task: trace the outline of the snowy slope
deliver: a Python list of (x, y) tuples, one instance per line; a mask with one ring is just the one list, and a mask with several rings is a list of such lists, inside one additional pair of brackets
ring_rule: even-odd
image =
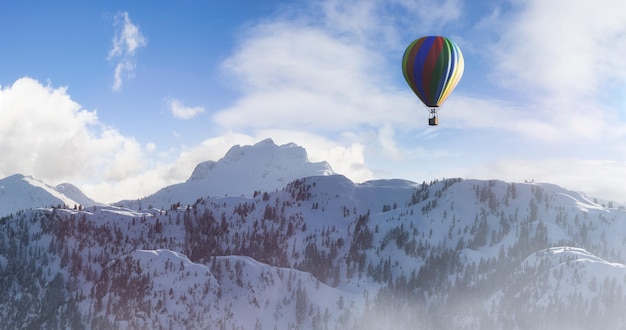
[(596, 323), (601, 328), (626, 324), (626, 317), (618, 311), (626, 300), (624, 257), (626, 253), (626, 213), (621, 205), (606, 207), (574, 192), (552, 185), (452, 179), (419, 184), (403, 180), (379, 180), (356, 184), (340, 175), (306, 177), (293, 181), (277, 191), (250, 197), (205, 197), (192, 206), (165, 210), (145, 209), (141, 211), (102, 205), (84, 210), (33, 210), (1, 220), (0, 237), (0, 275), (7, 285), (0, 287), (0, 327), (9, 328), (36, 327), (76, 327), (81, 324), (93, 328), (206, 328), (215, 325), (232, 328), (427, 329), (499, 329), (554, 328), (563, 319), (572, 320), (565, 328)]
[(114, 204), (134, 208), (153, 206), (159, 208), (168, 208), (171, 204), (180, 202), (184, 205), (193, 204), (198, 198), (210, 196), (252, 196), (255, 191), (269, 192), (280, 189), (293, 180), (309, 176), (334, 174), (328, 162), (310, 163), (305, 149), (292, 143), (278, 146), (271, 139), (267, 139), (250, 146), (233, 146), (219, 161), (208, 161), (198, 164), (188, 180), (183, 183), (176, 184), (163, 188), (154, 194), (137, 201), (124, 201)]
[(179, 325), (194, 319), (193, 328), (210, 328), (221, 323), (221, 327), (251, 329), (260, 324), (272, 324), (279, 328), (284, 329), (300, 326), (310, 327), (307, 315), (312, 301), (322, 310), (332, 310), (328, 316), (334, 324), (341, 314), (333, 307), (343, 293), (318, 281), (309, 274), (292, 269), (273, 267), (243, 256), (216, 257), (209, 266), (191, 262), (186, 256), (170, 250), (160, 249), (156, 250), (136, 250), (112, 260), (105, 268), (102, 276), (95, 286), (96, 295), (102, 295), (94, 312), (118, 328), (160, 328), (169, 324)]
[[(20, 174), (16, 174), (0, 180), (0, 217), (24, 209), (43, 207), (56, 207), (59, 205), (65, 205), (72, 208), (76, 205), (84, 205), (79, 202), (71, 198), (64, 194), (62, 189), (58, 190), (30, 176), (25, 176)], [(79, 197), (84, 195), (78, 189), (74, 187), (73, 196)], [(86, 196), (80, 200), (84, 202), (90, 201)]]

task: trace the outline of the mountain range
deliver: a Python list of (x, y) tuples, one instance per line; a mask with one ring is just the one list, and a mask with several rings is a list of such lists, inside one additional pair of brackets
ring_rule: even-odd
[(623, 305), (626, 300), (626, 213), (624, 205), (592, 198), (551, 184), (451, 178), (418, 183), (400, 179), (355, 183), (333, 171), (327, 163), (309, 163), (305, 150), (294, 144), (278, 146), (266, 139), (252, 146), (233, 146), (222, 159), (199, 164), (186, 182), (167, 187), (142, 199), (105, 205), (94, 202), (68, 183), (53, 188), (31, 177), (16, 175), (0, 180), (0, 328), (53, 328), (134, 329), (139, 328), (338, 329), (585, 329), (594, 328), (617, 329), (626, 327)]
[(0, 216), (14, 213), (20, 210), (41, 207), (72, 207), (80, 205), (88, 207), (101, 204), (88, 197), (77, 187), (69, 183), (60, 184), (54, 187), (47, 184), (31, 176), (26, 176), (19, 174), (15, 174), (0, 180)]

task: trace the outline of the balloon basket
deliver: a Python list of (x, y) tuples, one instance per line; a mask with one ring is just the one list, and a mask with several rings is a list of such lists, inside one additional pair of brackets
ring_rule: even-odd
[(429, 125), (432, 126), (437, 126), (438, 124), (438, 117), (432, 117), (427, 121), (429, 121)]

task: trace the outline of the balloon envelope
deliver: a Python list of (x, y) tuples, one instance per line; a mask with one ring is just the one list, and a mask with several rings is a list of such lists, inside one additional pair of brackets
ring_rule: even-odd
[(436, 36), (428, 36), (414, 40), (407, 48), (403, 57), (402, 68), (405, 79), (414, 92), (426, 106), (431, 108), (438, 107), (443, 104), (446, 99), (461, 79), (464, 69), (464, 60), (460, 48), (452, 41), (446, 37)]

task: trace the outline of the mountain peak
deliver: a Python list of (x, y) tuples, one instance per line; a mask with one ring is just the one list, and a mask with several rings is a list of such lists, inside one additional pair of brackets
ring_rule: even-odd
[[(264, 178), (273, 176), (285, 184), (294, 179), (306, 176), (335, 174), (327, 162), (309, 163), (306, 150), (294, 143), (289, 143), (277, 146), (271, 138), (267, 138), (253, 145), (242, 146), (238, 145), (231, 147), (224, 157), (217, 161), (206, 161), (197, 165), (187, 182), (207, 179), (214, 180), (217, 173), (226, 174), (235, 179), (250, 172), (253, 180), (256, 173)], [(280, 180), (284, 177), (292, 178)]]
[[(142, 199), (141, 203), (160, 207), (179, 202), (188, 204), (192, 203), (200, 197), (229, 195), (229, 196), (252, 195), (254, 191), (273, 191), (281, 188), (296, 179), (312, 176), (323, 176), (335, 174), (328, 162), (309, 162), (306, 150), (292, 142), (278, 146), (269, 138), (252, 145), (236, 145), (230, 148), (222, 158), (217, 161), (210, 160), (198, 164), (189, 178), (186, 182), (163, 188), (155, 194)], [(124, 205), (129, 204), (123, 201)]]
[(11, 175), (1, 180), (1, 181), (6, 182), (13, 182), (23, 180), (26, 178), (31, 178), (32, 180), (32, 176), (26, 176), (20, 173), (16, 173), (16, 174)]
[(265, 139), (260, 141), (255, 144), (254, 146), (265, 145), (271, 145), (276, 146), (272, 138), (267, 138)]
[(66, 205), (71, 206), (79, 204), (74, 200), (61, 192), (39, 180), (32, 177), (19, 174), (15, 174), (0, 180), (0, 216), (2, 216), (25, 209), (41, 207), (47, 207), (59, 205)]
[(87, 207), (98, 205), (103, 205), (93, 200), (83, 193), (79, 188), (74, 185), (70, 183), (63, 183), (54, 187), (54, 190), (60, 193), (74, 201), (80, 205)]

